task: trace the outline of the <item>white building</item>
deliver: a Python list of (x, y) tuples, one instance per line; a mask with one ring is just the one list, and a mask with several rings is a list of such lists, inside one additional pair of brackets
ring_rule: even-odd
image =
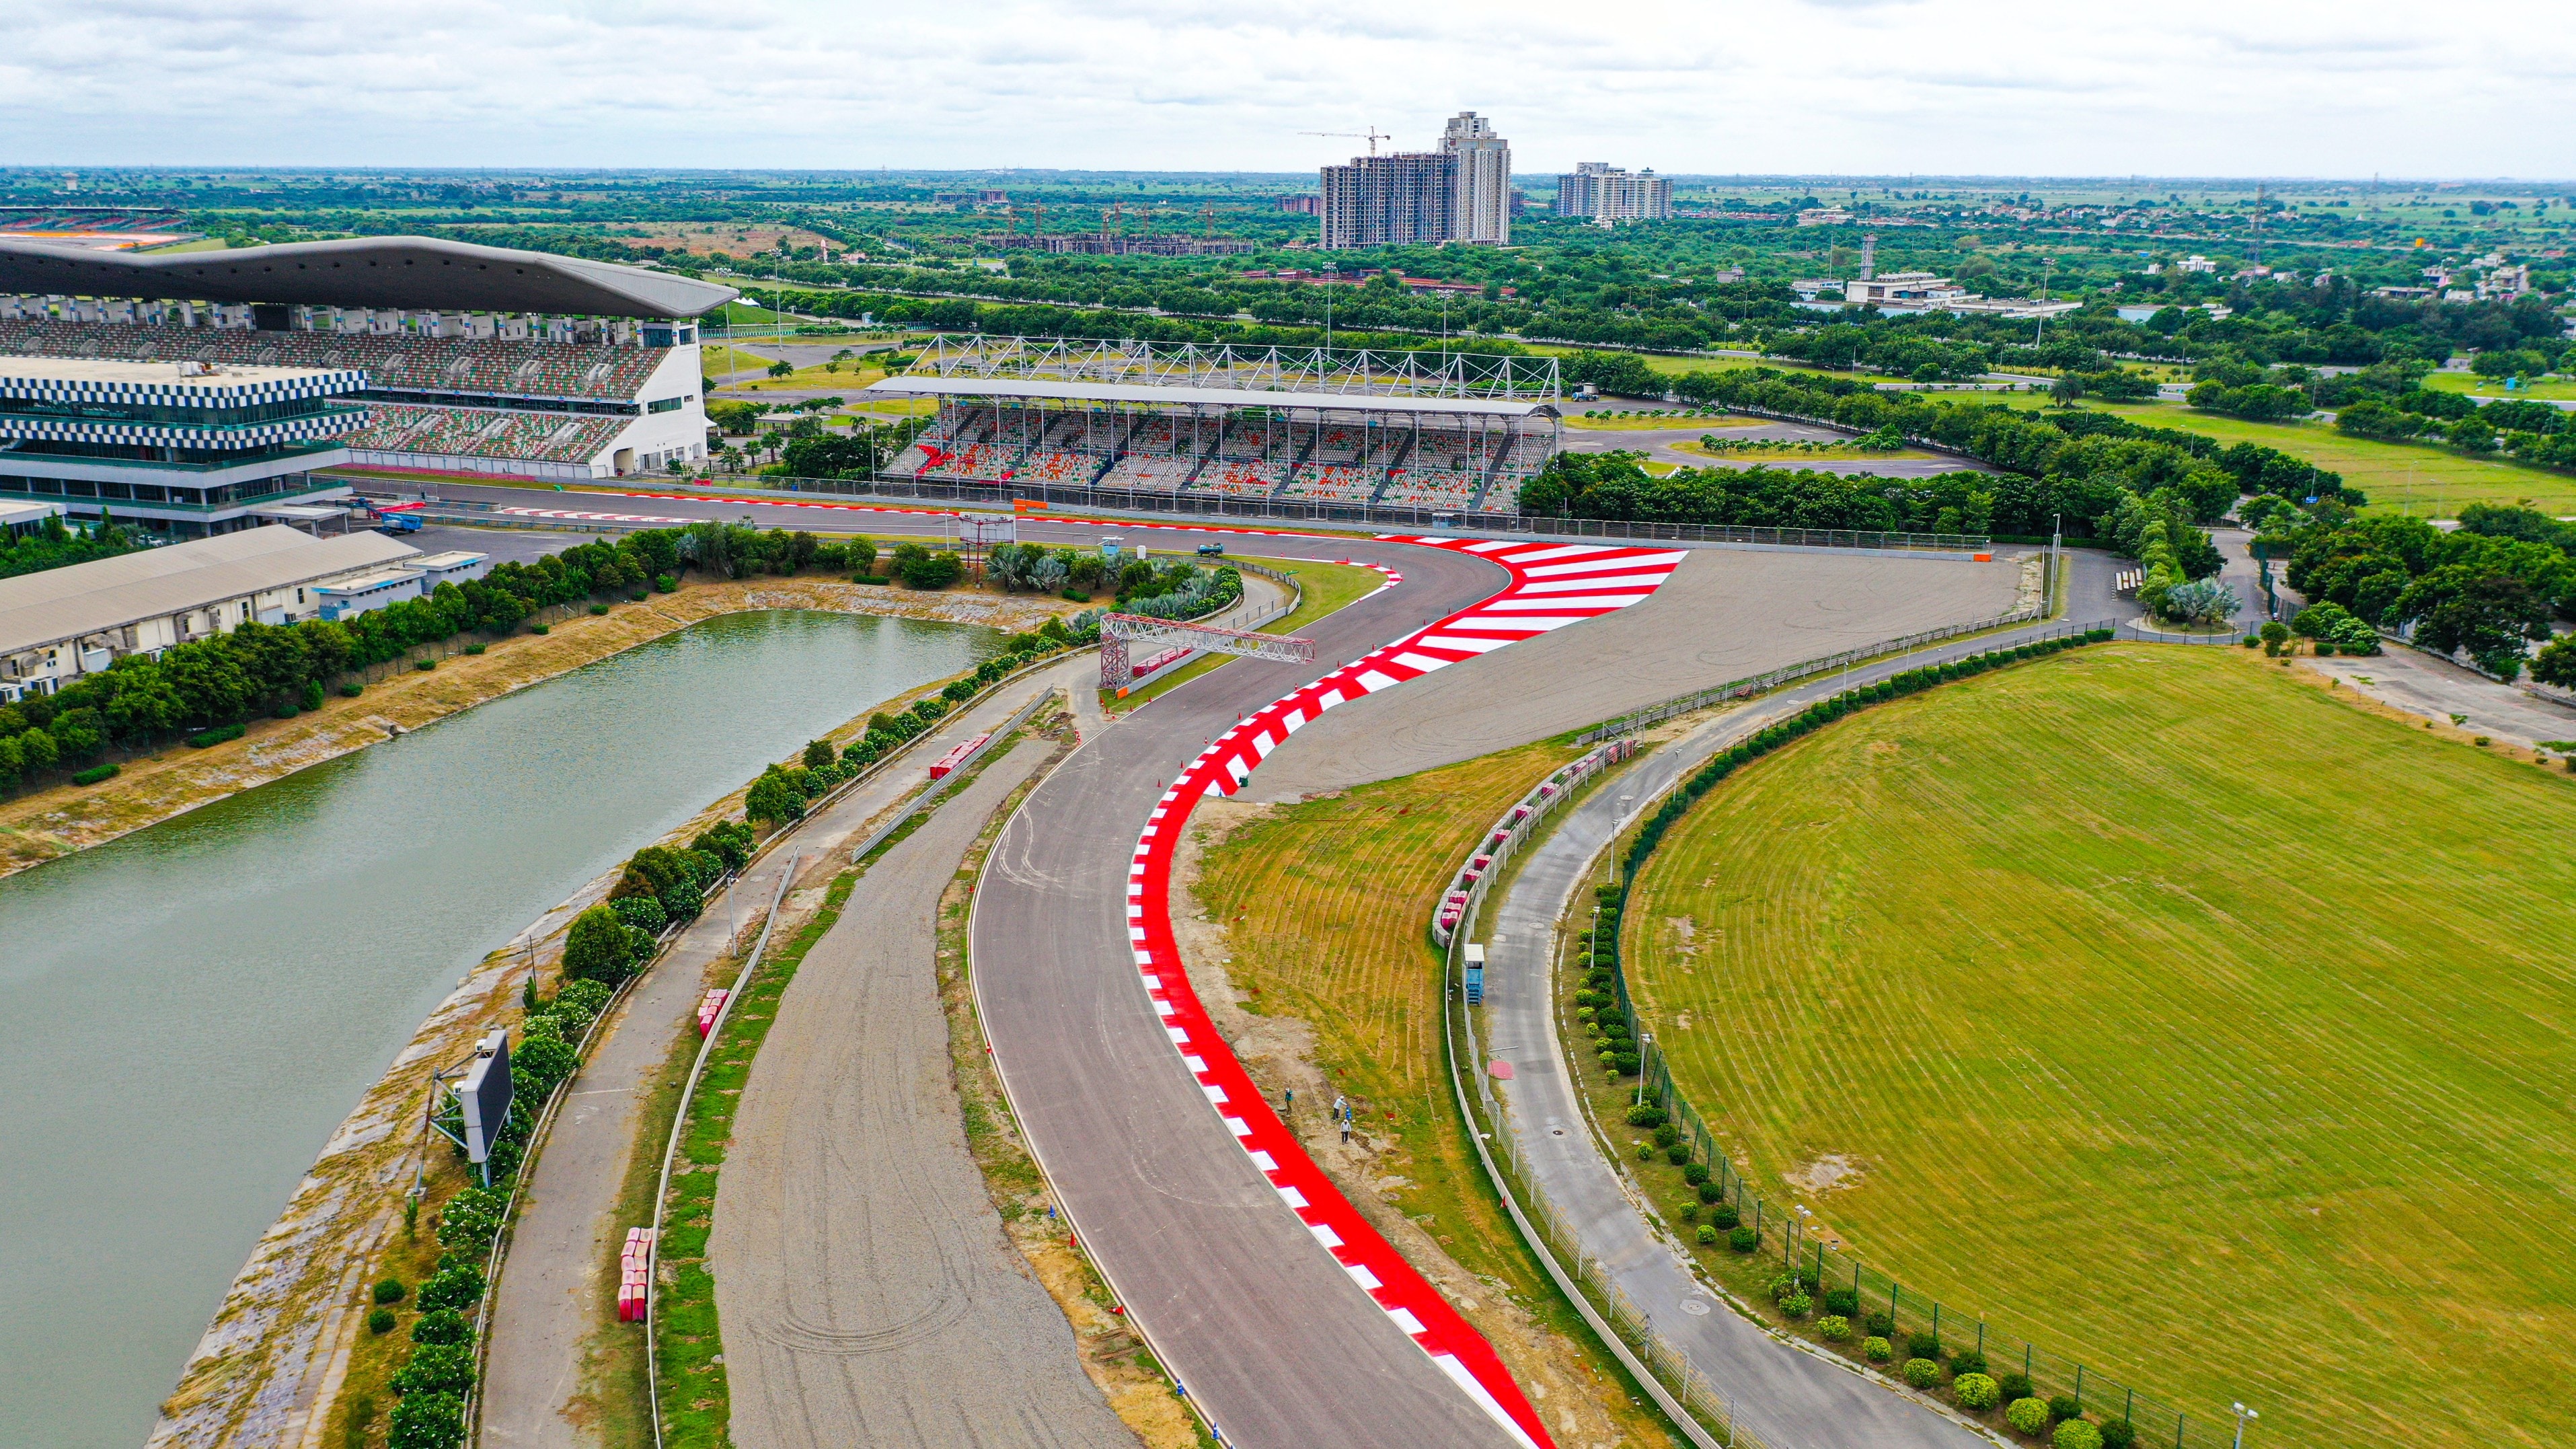
[(290, 527), (272, 525), (0, 580), (0, 703), (13, 702), (29, 692), (53, 693), (78, 675), (102, 671), (127, 653), (156, 654), (173, 645), (232, 631), (245, 623), (287, 624), (322, 617), (321, 588), (355, 576), (385, 573), (391, 565), (417, 558), (419, 551), (379, 534), (358, 533), (318, 539)]
[(1666, 220), (1672, 215), (1671, 182), (1648, 169), (1633, 174), (1605, 163), (1583, 162), (1572, 172), (1558, 176), (1556, 215), (1587, 218), (1608, 224), (1624, 220)]
[(1845, 301), (1853, 305), (1872, 304), (1884, 307), (1941, 308), (1971, 300), (1974, 294), (1950, 279), (1929, 272), (1909, 271), (1851, 281), (1844, 286)]
[(1439, 151), (1454, 157), (1452, 219), (1453, 239), (1467, 242), (1506, 245), (1510, 242), (1511, 155), (1508, 141), (1495, 134), (1490, 121), (1469, 110), (1450, 118), (1440, 140)]

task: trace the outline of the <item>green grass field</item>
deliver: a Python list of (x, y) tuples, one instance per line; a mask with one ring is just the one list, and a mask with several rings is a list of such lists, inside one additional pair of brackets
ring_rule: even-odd
[[(2576, 476), (2493, 458), (2477, 457), (2447, 446), (2385, 442), (2351, 437), (2322, 422), (2256, 423), (2194, 410), (2178, 404), (2109, 404), (2086, 400), (2083, 407), (2122, 415), (2145, 425), (2199, 433), (2227, 444), (2244, 441), (2270, 446), (2338, 473), (2366, 494), (2372, 510), (2451, 518), (2468, 503), (2511, 504), (2524, 500), (2554, 515), (2576, 514)], [(2010, 405), (2037, 408), (2049, 405), (2045, 395), (2019, 394), (2001, 398)]]
[[(2242, 652), (2106, 644), (1868, 709), (1766, 759), (1712, 791), (1651, 860), (1628, 914), (1630, 971), (1649, 1029), (1747, 1177), (1775, 1203), (1802, 1203), (1906, 1287), (2200, 1415), (2253, 1404), (2263, 1446), (2576, 1444), (2575, 1118), (2566, 1087), (2576, 1052), (2576, 781), (2367, 713)], [(1814, 1185), (1831, 1158), (1854, 1170), (1841, 1186)]]
[(2500, 379), (2490, 379), (2459, 372), (2437, 372), (2424, 377), (2422, 385), (2426, 390), (2464, 394), (2482, 398), (2501, 399), (2576, 400), (2576, 380), (2561, 379), (2532, 382), (2520, 389), (2507, 390)]
[[(1258, 633), (1293, 634), (1299, 629), (1376, 590), (1384, 580), (1377, 572), (1360, 566), (1253, 556), (1255, 562), (1295, 577), (1299, 588), (1299, 604), (1289, 615), (1261, 627)], [(1133, 709), (1184, 682), (1228, 663), (1230, 657), (1213, 655), (1192, 662), (1165, 675), (1149, 677), (1147, 685), (1133, 689), (1125, 700), (1115, 702), (1120, 709)]]

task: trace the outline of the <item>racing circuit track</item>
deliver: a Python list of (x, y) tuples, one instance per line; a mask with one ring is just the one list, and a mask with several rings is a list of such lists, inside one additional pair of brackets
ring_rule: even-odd
[[(972, 952), (980, 1013), (1015, 1114), (1084, 1244), (1155, 1351), (1231, 1445), (1506, 1445), (1547, 1443), (1545, 1429), (1482, 1338), (1351, 1210), (1284, 1132), (1189, 995), (1172, 943), (1162, 879), (1144, 882), (1162, 804), (1176, 827), (1205, 788), (1233, 789), (1275, 744), (1296, 782), (1317, 789), (1422, 767), (1409, 755), (1482, 754), (1742, 673), (1746, 651), (1694, 643), (1719, 626), (1787, 659), (1923, 626), (1980, 617), (2010, 605), (2009, 566), (1929, 560), (1506, 542), (1366, 540), (1217, 527), (1024, 519), (1024, 540), (1086, 544), (1108, 531), (1179, 553), (1215, 537), (1241, 553), (1374, 564), (1402, 580), (1315, 623), (1315, 664), (1239, 661), (1176, 689), (1091, 739), (1034, 791), (999, 839), (977, 893)], [(1468, 548), (1522, 559), (1619, 556), (1658, 568), (1608, 621), (1495, 650), (1491, 639), (1448, 654), (1449, 668), (1419, 684), (1395, 640), (1438, 651), (1423, 626), (1492, 600), (1479, 619), (1503, 620), (1498, 590), (1529, 586)], [(893, 510), (658, 496), (536, 495), (521, 489), (448, 486), (443, 492), (529, 509), (630, 510), (637, 522), (711, 518), (880, 535), (918, 532), (928, 521)], [(1453, 704), (1465, 682), (1481, 681), (1490, 718), (1466, 740), (1426, 749), (1385, 748)], [(1255, 749), (1240, 722), (1299, 690), (1299, 715), (1284, 727), (1272, 709)], [(1589, 687), (1538, 692), (1527, 710), (1513, 696), (1516, 681), (1563, 673)], [(1370, 730), (1326, 729), (1345, 694)], [(1590, 650), (1621, 635), (1664, 638), (1661, 648)], [(1288, 741), (1287, 728), (1320, 715), (1312, 744)], [(1769, 581), (1730, 598), (1722, 579)], [(1318, 675), (1350, 683), (1319, 701)], [(1679, 563), (1668, 598), (1648, 594)], [(1747, 608), (1749, 597), (1804, 598)], [(1387, 699), (1362, 696), (1402, 681)]]

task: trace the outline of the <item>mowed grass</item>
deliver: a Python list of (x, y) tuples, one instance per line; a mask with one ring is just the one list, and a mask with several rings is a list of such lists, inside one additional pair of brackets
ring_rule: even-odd
[(2455, 393), (2490, 399), (2576, 400), (2576, 379), (2533, 380), (2525, 379), (2523, 388), (2506, 389), (2503, 379), (2486, 378), (2470, 373), (2444, 371), (2426, 375), (2421, 384), (2426, 390)]
[[(2181, 1407), (2197, 1421), (2239, 1399), (2258, 1408), (2266, 1446), (2576, 1444), (2576, 1120), (2566, 1096), (2576, 1037), (2576, 782), (2362, 712), (2242, 652), (2107, 644), (1865, 710), (1753, 766), (1707, 796), (1646, 869), (1628, 917), (1631, 970), (1650, 1030), (1746, 1175), (1776, 1203), (1803, 1203), (1908, 1289)], [(1834, 1154), (1858, 1165), (1857, 1183), (1809, 1193), (1784, 1178)]]
[[(2445, 445), (2389, 442), (2350, 437), (2324, 422), (2257, 423), (2199, 411), (2177, 404), (2108, 404), (2086, 400), (2085, 408), (2118, 414), (2144, 425), (2198, 433), (2229, 445), (2242, 441), (2269, 446), (2337, 473), (2364, 492), (2372, 512), (2405, 512), (2428, 517), (2453, 517), (2469, 503), (2509, 505), (2524, 500), (2553, 515), (2576, 514), (2576, 475), (2471, 454)], [(2044, 394), (2003, 395), (2002, 400), (2016, 406), (2037, 408), (2049, 405)]]

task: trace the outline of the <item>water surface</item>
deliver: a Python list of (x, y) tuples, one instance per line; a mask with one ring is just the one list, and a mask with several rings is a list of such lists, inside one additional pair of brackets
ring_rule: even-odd
[(967, 626), (801, 612), (721, 616), (434, 725), (0, 882), (0, 1338), (0, 1445), (124, 1449), (138, 1445), (229, 1283), (340, 1121), (468, 968), (581, 885), (807, 740), (890, 697), (999, 653), (1002, 634)]

